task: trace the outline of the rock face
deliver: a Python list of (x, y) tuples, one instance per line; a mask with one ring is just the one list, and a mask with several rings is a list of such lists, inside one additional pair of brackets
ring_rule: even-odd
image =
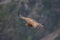
[[(58, 35), (60, 35), (59, 33), (60, 33), (59, 31), (58, 33), (57, 30), (59, 27), (60, 29), (60, 24), (59, 26), (60, 22), (60, 0), (8, 0), (10, 1), (1, 2), (0, 5), (1, 3), (0, 8), (0, 28), (1, 26), (0, 31), (1, 29), (0, 34), (0, 40), (46, 40), (49, 34), (49, 38), (50, 40), (52, 35), (52, 39), (56, 40), (55, 39), (55, 37), (58, 37), (57, 36)], [(36, 29), (35, 29), (31, 27), (27, 27), (23, 24), (25, 24), (25, 20), (24, 22), (21, 18), (20, 19), (18, 15), (20, 15), (21, 14), (26, 17), (31, 18), (42, 24), (44, 24), (44, 31), (41, 31), (40, 28)], [(4, 12), (4, 17), (1, 18), (1, 17)], [(55, 36), (54, 35), (56, 34), (57, 34), (57, 35)], [(7, 14), (8, 15), (5, 14), (6, 12)], [(55, 33), (56, 31), (57, 33)]]
[(0, 5), (4, 5), (12, 2), (11, 0), (0, 0)]

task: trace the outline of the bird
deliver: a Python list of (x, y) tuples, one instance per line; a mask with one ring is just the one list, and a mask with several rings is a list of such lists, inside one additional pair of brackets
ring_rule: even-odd
[(26, 21), (25, 25), (29, 27), (37, 28), (38, 27), (42, 27), (43, 28), (44, 27), (43, 24), (40, 23), (33, 19), (29, 17), (25, 17), (20, 14), (19, 17), (20, 18)]

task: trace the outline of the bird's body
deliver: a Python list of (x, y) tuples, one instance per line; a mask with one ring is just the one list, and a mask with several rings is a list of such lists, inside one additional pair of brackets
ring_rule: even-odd
[(43, 27), (44, 26), (31, 18), (25, 17), (20, 15), (20, 18), (26, 21), (26, 26), (31, 26), (35, 28), (39, 26), (39, 27)]

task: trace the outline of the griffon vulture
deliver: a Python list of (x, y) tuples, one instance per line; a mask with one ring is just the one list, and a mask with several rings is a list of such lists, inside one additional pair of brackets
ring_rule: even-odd
[(29, 27), (37, 28), (38, 27), (42, 27), (43, 29), (43, 25), (40, 23), (31, 18), (22, 16), (23, 15), (19, 15), (19, 19), (20, 18), (26, 21), (26, 24), (25, 25)]

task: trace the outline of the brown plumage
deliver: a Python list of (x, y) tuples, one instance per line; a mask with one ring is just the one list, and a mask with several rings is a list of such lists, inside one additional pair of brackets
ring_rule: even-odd
[(19, 15), (20, 18), (26, 21), (26, 25), (25, 23), (26, 26), (35, 28), (38, 27), (42, 27), (44, 26), (40, 23), (39, 23), (31, 18), (22, 16), (23, 15)]

